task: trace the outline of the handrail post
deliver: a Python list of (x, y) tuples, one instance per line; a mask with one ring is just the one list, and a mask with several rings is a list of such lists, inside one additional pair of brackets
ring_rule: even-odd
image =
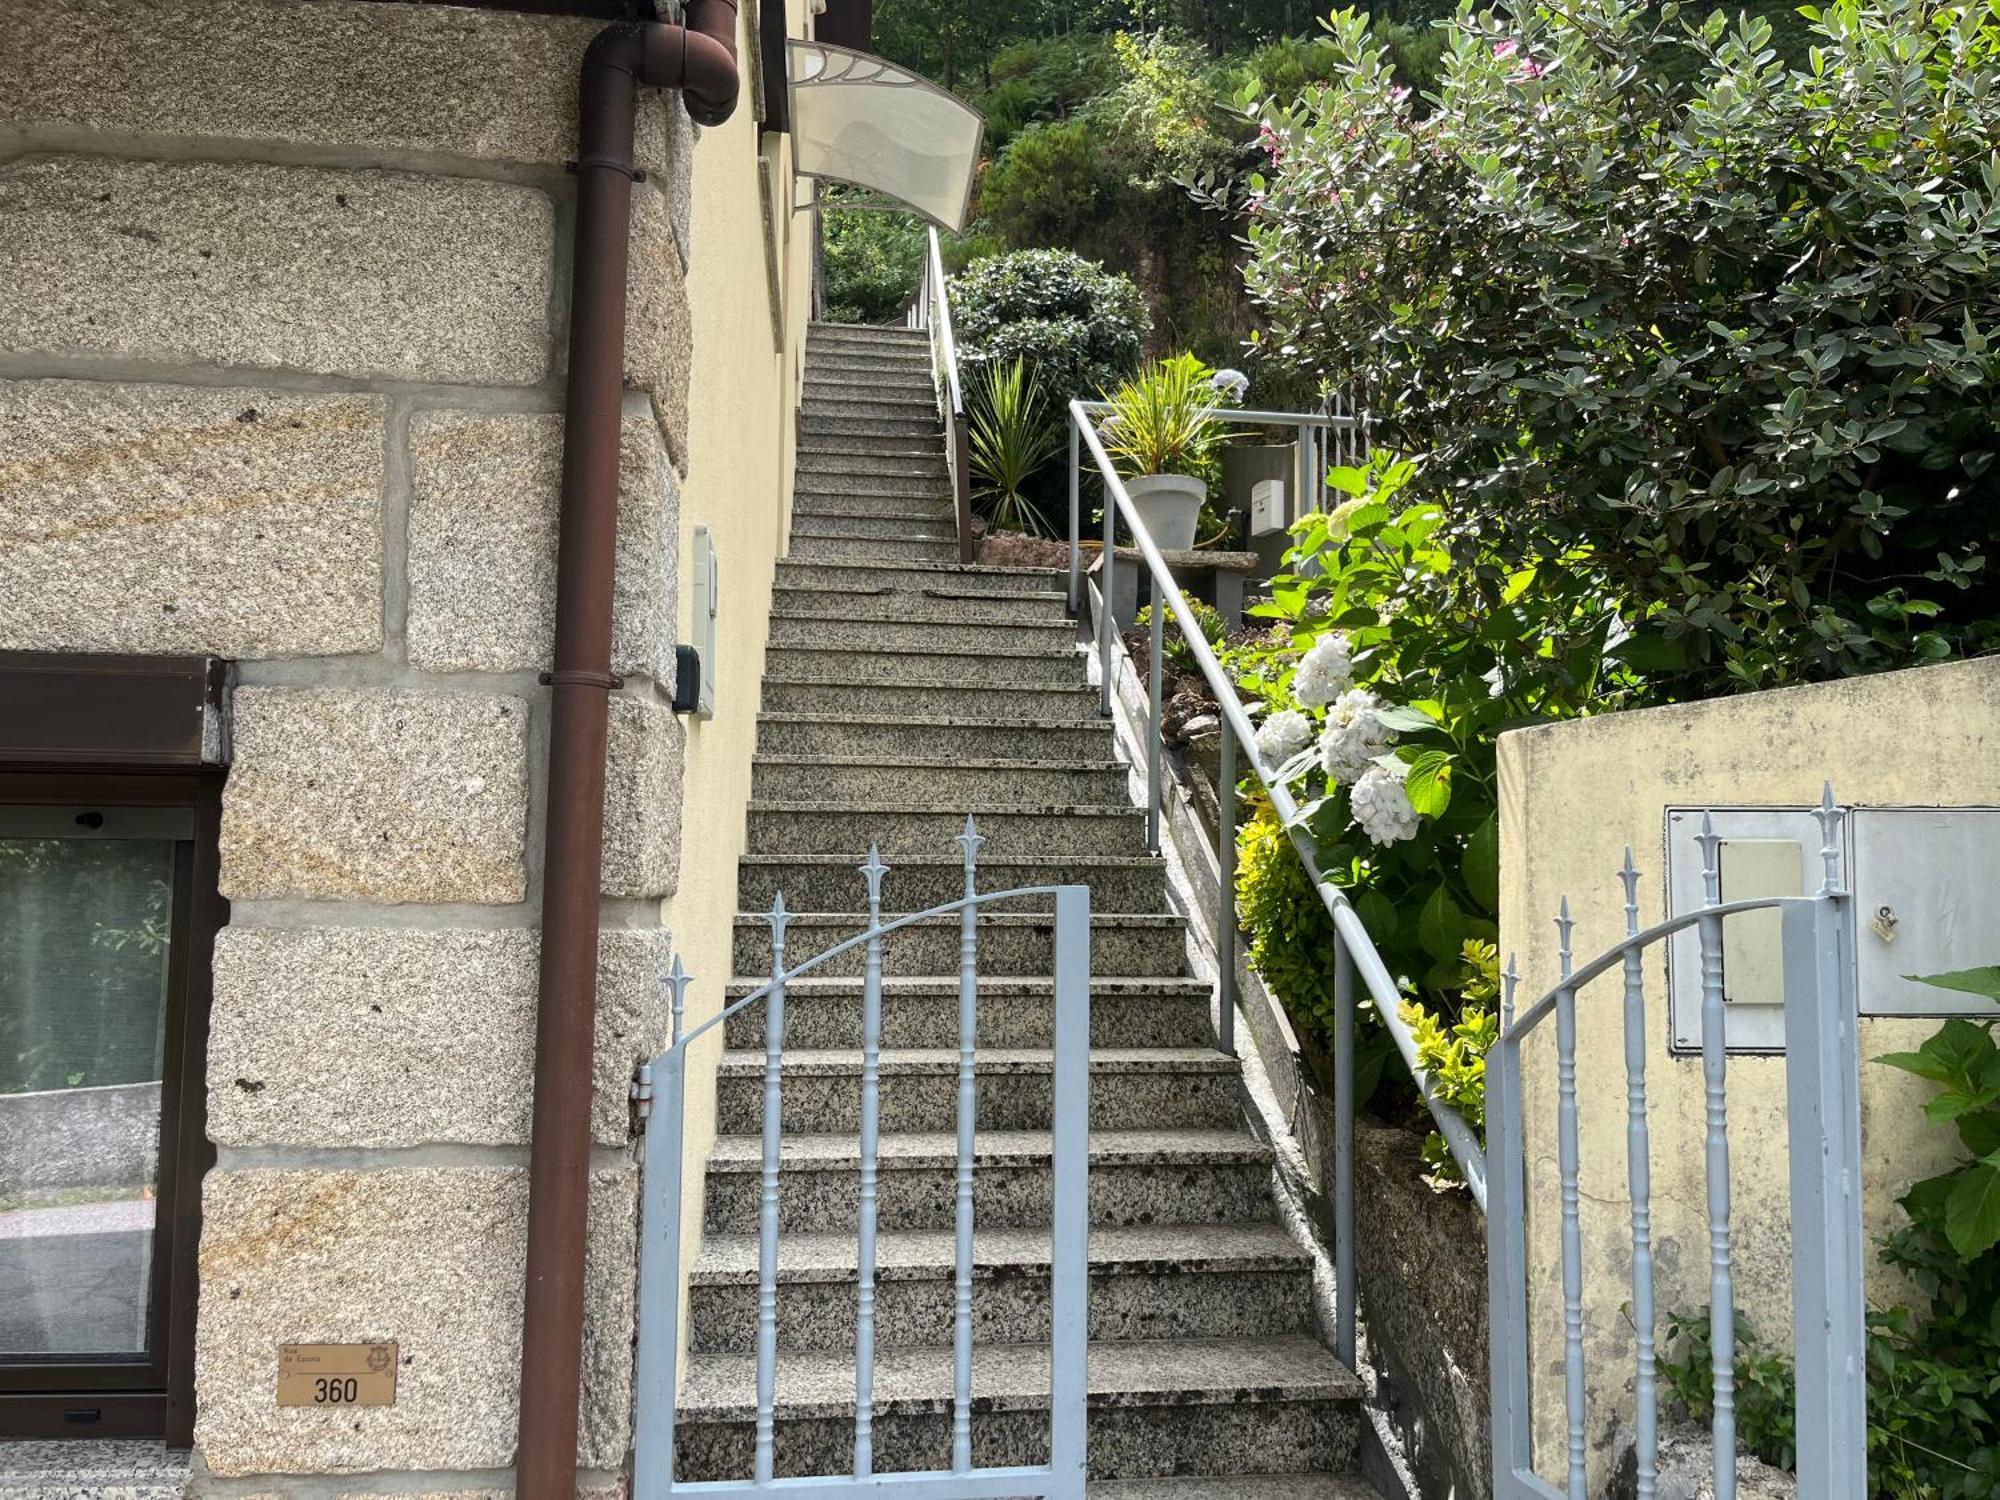
[(1112, 642), (1115, 629), (1115, 501), (1108, 495), (1103, 511), (1103, 534), (1100, 594), (1101, 606), (1099, 625), (1099, 663), (1101, 683), (1100, 716), (1108, 718), (1112, 713)]
[(1352, 1370), (1356, 1356), (1357, 1292), (1355, 1262), (1355, 1043), (1356, 1011), (1353, 957), (1346, 939), (1335, 934), (1335, 1007), (1334, 1052), (1335, 1066), (1334, 1143), (1335, 1355)]
[(1161, 850), (1160, 829), (1162, 796), (1161, 775), (1164, 728), (1163, 701), (1163, 642), (1165, 606), (1157, 584), (1152, 590), (1148, 671), (1149, 727), (1147, 738), (1147, 844), (1150, 854), (1158, 855)]
[(1081, 436), (1076, 417), (1072, 412), (1068, 420), (1069, 471), (1069, 543), (1068, 612), (1073, 619), (1077, 617), (1080, 605), (1080, 500)]
[(1218, 845), (1219, 879), (1215, 938), (1218, 972), (1218, 1045), (1223, 1054), (1235, 1054), (1236, 952), (1237, 921), (1234, 894), (1237, 860), (1237, 795), (1236, 744), (1234, 731), (1225, 719), (1221, 731), (1218, 800)]

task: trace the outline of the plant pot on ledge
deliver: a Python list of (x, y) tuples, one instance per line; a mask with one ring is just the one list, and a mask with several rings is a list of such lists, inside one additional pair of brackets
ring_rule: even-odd
[(1185, 551), (1195, 546), (1199, 516), (1207, 497), (1208, 487), (1202, 479), (1179, 474), (1147, 474), (1126, 481), (1126, 489), (1135, 509), (1161, 551)]

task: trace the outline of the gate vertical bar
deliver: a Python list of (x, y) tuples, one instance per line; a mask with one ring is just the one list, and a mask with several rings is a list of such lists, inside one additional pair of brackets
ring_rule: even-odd
[(1053, 1184), (1051, 1322), (1051, 1500), (1084, 1500), (1087, 1455), (1086, 1423), (1088, 1332), (1087, 1324), (1089, 1065), (1090, 1027), (1090, 900), (1087, 886), (1063, 886), (1056, 893), (1054, 989), (1054, 1113), (1052, 1123)]
[(854, 1444), (854, 1474), (865, 1480), (872, 1472), (879, 1158), (882, 995), (881, 885), (887, 870), (880, 858), (878, 845), (871, 844), (867, 861), (860, 869), (866, 882), (869, 929), (864, 961), (859, 1200), (857, 1259), (856, 1416)]
[(769, 915), (772, 931), (772, 983), (766, 1002), (765, 1094), (762, 1127), (762, 1173), (760, 1211), (759, 1289), (756, 1361), (755, 1477), (759, 1484), (770, 1483), (774, 1473), (774, 1427), (776, 1368), (776, 1313), (779, 1248), (779, 1169), (782, 1126), (781, 1093), (785, 989), (785, 935), (789, 920), (780, 891)]
[(1866, 1390), (1863, 1234), (1860, 1202), (1858, 1013), (1845, 954), (1847, 922), (1839, 842), (1840, 815), (1827, 788), (1820, 811), (1824, 881), (1816, 899), (1786, 909), (1783, 928), (1787, 1093), (1791, 1171), (1798, 1478), (1801, 1493), (1836, 1500), (1861, 1500), (1866, 1492)]
[(1147, 848), (1149, 853), (1159, 855), (1162, 795), (1161, 778), (1162, 747), (1164, 734), (1163, 699), (1163, 641), (1166, 607), (1156, 580), (1151, 592), (1148, 676), (1149, 726), (1147, 736)]
[(1501, 1033), (1487, 1055), (1488, 1198), (1487, 1229), (1489, 1260), (1489, 1357), (1493, 1437), (1492, 1456), (1495, 1500), (1512, 1500), (1521, 1492), (1514, 1476), (1531, 1464), (1531, 1446), (1525, 1224), (1524, 1140), (1520, 1088), (1519, 1038), (1511, 1036), (1519, 975), (1511, 955), (1503, 979)]
[(1654, 1265), (1650, 1210), (1650, 1144), (1647, 1105), (1647, 1028), (1637, 891), (1639, 874), (1628, 846), (1620, 879), (1624, 883), (1627, 945), (1624, 950), (1624, 1031), (1627, 1084), (1627, 1150), (1631, 1213), (1633, 1293), (1632, 1314), (1636, 1335), (1635, 1412), (1635, 1500), (1654, 1500), (1657, 1490), (1658, 1418)]
[(1236, 956), (1237, 921), (1234, 892), (1237, 863), (1237, 779), (1235, 735), (1226, 718), (1222, 722), (1219, 752), (1218, 798), (1219, 802), (1218, 833), (1219, 880), (1215, 939), (1218, 969), (1218, 1044), (1221, 1051), (1234, 1056), (1235, 1009), (1237, 993)]
[(1068, 609), (1072, 619), (1078, 615), (1080, 607), (1080, 514), (1081, 434), (1073, 412), (1068, 421), (1069, 479), (1069, 536)]
[[(1576, 995), (1574, 987), (1565, 983), (1558, 991), (1556, 1003), (1558, 1086), (1559, 1165), (1561, 1216), (1561, 1271), (1564, 1317), (1564, 1355), (1567, 1456), (1566, 1489), (1570, 1500), (1587, 1500), (1586, 1432), (1582, 1265), (1580, 1221), (1580, 1157), (1576, 1064)], [(1561, 978), (1568, 980), (1573, 970), (1572, 922), (1568, 901), (1564, 898), (1557, 924), (1560, 935)]]
[[(1727, 1131), (1727, 1065), (1721, 917), (1705, 913), (1698, 922), (1701, 988), (1702, 1050), (1706, 1108), (1706, 1176), (1710, 1255), (1710, 1334), (1712, 1343), (1714, 1500), (1736, 1500), (1736, 1433), (1734, 1389), (1735, 1316), (1730, 1215), (1731, 1203), (1730, 1158)], [(1703, 859), (1704, 906), (1720, 905), (1719, 836), (1715, 833), (1712, 816), (1705, 814), (1698, 840)]]
[(1354, 1185), (1355, 1113), (1355, 968), (1348, 942), (1336, 932), (1334, 981), (1335, 1015), (1334, 1040), (1336, 1095), (1334, 1113), (1335, 1354), (1352, 1370), (1356, 1355), (1357, 1292), (1355, 1262), (1355, 1189)]
[(672, 1483), (678, 1379), (685, 1089), (685, 1052), (677, 1045), (654, 1062), (655, 1095), (643, 1142), (641, 1237), (638, 1289), (638, 1354), (635, 1395), (638, 1411), (658, 1416), (637, 1424), (634, 1434), (634, 1496), (647, 1500), (664, 1495)]
[[(965, 1474), (971, 1469), (972, 1331), (972, 1277), (974, 1250), (974, 1206), (973, 1183), (977, 1092), (976, 1073), (977, 1003), (977, 911), (970, 903), (962, 913), (961, 940), (955, 1244), (953, 1460), (954, 1473)], [(970, 814), (958, 840), (964, 853), (964, 893), (968, 904), (976, 894), (976, 854), (983, 841)]]

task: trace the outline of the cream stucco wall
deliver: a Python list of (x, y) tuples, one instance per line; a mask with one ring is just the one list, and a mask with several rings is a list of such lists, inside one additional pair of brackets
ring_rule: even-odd
[[(1572, 904), (1579, 964), (1624, 935), (1623, 893), (1616, 874), (1629, 844), (1641, 871), (1641, 922), (1665, 918), (1665, 810), (1670, 806), (1813, 805), (1828, 778), (1845, 805), (2000, 805), (2000, 660), (1990, 659), (1518, 731), (1501, 740), (1502, 950), (1520, 955), (1523, 1008), (1555, 977), (1555, 914), (1564, 895)], [(1595, 1488), (1617, 1431), (1631, 1422), (1630, 1242), (1621, 989), (1615, 973), (1579, 996), (1578, 1019), (1588, 1418)], [(1767, 1341), (1788, 1348), (1791, 1332), (1785, 1081), (1781, 1057), (1731, 1057), (1729, 1095), (1738, 1307)], [(1669, 1054), (1665, 952), (1652, 950), (1647, 965), (1654, 1230), (1661, 1315), (1708, 1305), (1701, 1059)], [(1532, 1352), (1540, 1472), (1559, 1477), (1562, 1422), (1562, 1314), (1552, 1030), (1524, 1057)], [(1865, 1211), (1870, 1238), (1894, 1222), (1896, 1197), (1950, 1160), (1951, 1141), (1922, 1118), (1925, 1084), (1863, 1060)], [(1937, 1022), (1879, 1020), (1862, 1024), (1862, 1058), (1918, 1045)], [(1872, 1264), (1871, 1302), (1906, 1295)]]
[[(746, 78), (745, 106), (723, 127), (702, 131), (694, 155), (692, 255), (687, 277), (693, 318), (694, 376), (690, 393), (690, 450), (700, 456), (690, 468), (681, 509), (680, 640), (693, 641), (692, 543), (696, 525), (707, 526), (719, 559), (715, 717), (687, 719), (682, 864), (677, 892), (662, 905), (676, 950), (695, 979), (686, 995), (690, 1028), (717, 1012), (730, 976), (738, 865), (746, 840), (747, 805), (775, 562), (787, 545), (797, 423), (795, 421), (811, 288), (812, 215), (789, 212), (793, 192), (788, 137), (761, 137), (761, 151), (775, 155), (776, 172), (767, 173), (761, 156), (754, 78)], [(699, 1244), (699, 1187), (713, 1137), (713, 1069), (720, 1055), (720, 1032), (693, 1059), (687, 1101), (686, 1178), (690, 1189), (683, 1245), (691, 1252)], [(739, 55), (754, 69), (757, 6), (744, 5)], [(788, 0), (793, 35), (805, 35), (808, 0)]]

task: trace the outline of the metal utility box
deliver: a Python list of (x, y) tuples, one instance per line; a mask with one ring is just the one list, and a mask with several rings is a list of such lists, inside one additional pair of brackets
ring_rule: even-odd
[[(1845, 810), (1841, 853), (1854, 910), (1853, 958), (1860, 1013), (1865, 1016), (1993, 1015), (2000, 1012), (1984, 998), (1923, 984), (1908, 978), (2000, 964), (2000, 809), (1862, 807)], [(1761, 897), (1806, 895), (1820, 887), (1821, 829), (1811, 807), (1670, 809), (1666, 818), (1669, 916), (1698, 912), (1704, 902), (1704, 874), (1699, 839), (1705, 815), (1719, 837), (1720, 898), (1724, 903)], [(1783, 964), (1778, 911), (1739, 913), (1723, 922), (1723, 981), (1730, 1052), (1782, 1052), (1784, 1048)], [(1671, 1045), (1678, 1052), (1699, 1051), (1701, 1041), (1700, 936), (1692, 929), (1674, 935), (1669, 951)]]
[(1282, 479), (1263, 479), (1252, 485), (1250, 511), (1250, 537), (1257, 538), (1283, 532), (1288, 524), (1286, 484)]

